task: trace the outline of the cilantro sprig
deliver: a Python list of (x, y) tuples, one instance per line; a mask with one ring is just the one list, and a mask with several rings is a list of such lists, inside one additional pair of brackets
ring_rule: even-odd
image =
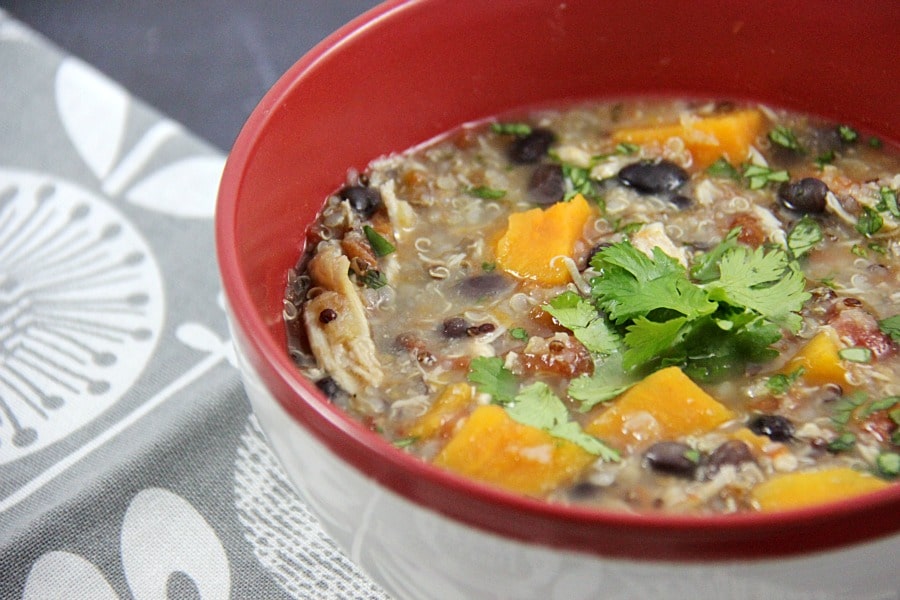
[(618, 451), (608, 446), (598, 439), (584, 432), (576, 421), (569, 421), (569, 414), (565, 405), (544, 382), (536, 382), (524, 388), (516, 395), (514, 403), (506, 408), (507, 414), (514, 420), (520, 423), (544, 430), (554, 437), (567, 440), (606, 461), (617, 462), (621, 459)]
[[(740, 371), (749, 363), (770, 360), (778, 353), (770, 347), (781, 338), (783, 328), (796, 333), (802, 322), (799, 312), (810, 295), (805, 291), (806, 278), (785, 250), (750, 249), (737, 241), (739, 230), (732, 230), (719, 245), (697, 260), (690, 270), (655, 247), (649, 257), (626, 240), (605, 248), (592, 257), (591, 266), (600, 274), (591, 280), (591, 295), (589, 300), (567, 291), (544, 308), (578, 337), (587, 328), (596, 328), (605, 323), (601, 345), (588, 348), (599, 353), (621, 352), (623, 369), (632, 373), (647, 372), (671, 365), (679, 365), (693, 378), (703, 381), (714, 381)], [(586, 380), (575, 387), (577, 394), (591, 398)]]
[(514, 374), (504, 366), (502, 358), (496, 357), (476, 357), (471, 361), (468, 380), (476, 385), (479, 391), (490, 394), (495, 404), (502, 405), (510, 418), (517, 422), (546, 431), (553, 437), (569, 441), (581, 447), (588, 452), (606, 461), (616, 462), (620, 460), (620, 453), (593, 436), (583, 431), (577, 422), (569, 420), (569, 411), (563, 402), (550, 388), (546, 383), (536, 382), (521, 388), (518, 380)]

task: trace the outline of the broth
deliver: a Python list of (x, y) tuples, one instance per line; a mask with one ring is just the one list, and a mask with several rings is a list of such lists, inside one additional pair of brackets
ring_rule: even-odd
[(782, 509), (848, 497), (889, 486), (900, 470), (900, 314), (900, 207), (900, 157), (895, 150), (847, 126), (763, 106), (719, 102), (630, 100), (545, 110), (465, 127), (406, 153), (378, 158), (329, 197), (309, 236), (307, 251), (288, 276), (284, 311), (291, 353), (302, 372), (349, 414), (402, 449), (439, 466), (511, 491), (555, 501), (637, 512), (726, 513)]

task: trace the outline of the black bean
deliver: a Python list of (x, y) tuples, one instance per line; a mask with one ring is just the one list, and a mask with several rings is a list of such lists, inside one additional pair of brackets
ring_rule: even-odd
[(512, 280), (505, 276), (498, 273), (488, 273), (486, 274), (478, 275), (464, 279), (457, 286), (457, 290), (464, 296), (476, 299), (498, 295), (512, 288), (514, 284)]
[(538, 162), (547, 152), (556, 139), (555, 135), (552, 131), (542, 128), (534, 128), (528, 135), (515, 138), (511, 143), (508, 149), (508, 156), (513, 163), (520, 164), (532, 164)]
[(330, 323), (335, 320), (338, 316), (337, 312), (330, 308), (326, 308), (321, 311), (319, 315), (319, 321), (324, 324)]
[(613, 245), (611, 242), (600, 242), (593, 246), (589, 252), (586, 267), (591, 265), (591, 262), (595, 256), (603, 250)]
[(463, 317), (452, 317), (447, 319), (443, 322), (441, 331), (444, 337), (451, 338), (459, 338), (467, 336), (467, 331), (470, 325)]
[(577, 483), (570, 488), (568, 492), (569, 497), (576, 500), (588, 500), (598, 496), (604, 489), (589, 482), (584, 481)]
[(826, 206), (826, 195), (829, 190), (826, 184), (821, 180), (809, 177), (797, 181), (785, 182), (778, 187), (777, 198), (786, 209), (805, 214), (823, 213)]
[(528, 191), (533, 202), (539, 205), (550, 205), (560, 201), (563, 197), (565, 190), (565, 182), (562, 168), (559, 164), (545, 163), (537, 166), (532, 174), (528, 186)]
[(662, 441), (654, 444), (648, 448), (644, 455), (645, 464), (656, 471), (668, 474), (692, 478), (699, 464), (691, 456), (695, 451), (688, 445), (680, 442), (670, 441)]
[(469, 336), (473, 337), (490, 333), (495, 331), (496, 327), (493, 323), (484, 323), (483, 324), (471, 326), (467, 328), (466, 333)]
[(643, 160), (623, 167), (619, 172), (617, 176), (618, 181), (642, 194), (667, 193), (674, 192), (688, 181), (690, 175), (682, 168), (669, 160)]
[(741, 440), (729, 440), (716, 448), (708, 457), (706, 461), (707, 471), (708, 476), (714, 474), (720, 470), (722, 466), (731, 465), (736, 466), (748, 462), (755, 462), (755, 459), (748, 444)]
[(675, 194), (667, 198), (671, 203), (680, 210), (684, 210), (690, 207), (693, 203), (693, 199), (687, 196), (680, 194)]
[(794, 429), (792, 422), (782, 415), (768, 414), (762, 414), (752, 418), (748, 424), (750, 430), (759, 435), (765, 435), (774, 441), (783, 442), (788, 441), (793, 437)]
[(335, 381), (329, 375), (316, 381), (315, 384), (320, 391), (321, 391), (331, 400), (335, 399), (340, 393), (341, 389)]
[(354, 210), (363, 218), (369, 218), (381, 206), (382, 202), (380, 191), (376, 188), (359, 185), (346, 186), (338, 192), (339, 197), (347, 201)]

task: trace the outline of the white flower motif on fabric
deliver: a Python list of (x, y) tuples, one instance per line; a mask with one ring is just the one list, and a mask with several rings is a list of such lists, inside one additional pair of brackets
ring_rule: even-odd
[(145, 177), (143, 172), (165, 143), (184, 134), (183, 128), (172, 120), (163, 119), (145, 132), (137, 144), (130, 148), (123, 147), (131, 100), (126, 90), (87, 64), (70, 56), (63, 60), (57, 72), (55, 86), (57, 109), (64, 128), (74, 146), (91, 171), (98, 177), (105, 192), (113, 196), (123, 193), (130, 202), (149, 210), (187, 218), (211, 218), (214, 213), (218, 185), (224, 165), (224, 158), (217, 155), (192, 156), (177, 160)]
[[(221, 541), (204, 517), (188, 501), (166, 489), (148, 488), (137, 494), (132, 500), (123, 519), (121, 538), (122, 564), (132, 597), (136, 600), (154, 600), (177, 597), (193, 597), (202, 600), (227, 600), (230, 596), (231, 581), (229, 561)], [(28, 575), (22, 596), (23, 600), (66, 600), (77, 598), (96, 600), (119, 600), (117, 595), (99, 569), (91, 562), (76, 554), (62, 551), (52, 551), (41, 556), (33, 565)]]
[(250, 543), (257, 558), (264, 567), (269, 570), (285, 592), (298, 599), (343, 600), (358, 598), (387, 600), (388, 596), (350, 561), (320, 527), (317, 521), (293, 490), (266, 441), (255, 417), (251, 416), (242, 436), (235, 465), (235, 493), (237, 514), (245, 529), (245, 537)]
[(0, 169), (0, 464), (7, 464), (63, 438), (103, 413), (128, 390), (147, 365), (155, 349), (163, 323), (164, 303), (161, 275), (153, 255), (143, 237), (114, 207), (85, 189), (53, 177), (21, 171)]

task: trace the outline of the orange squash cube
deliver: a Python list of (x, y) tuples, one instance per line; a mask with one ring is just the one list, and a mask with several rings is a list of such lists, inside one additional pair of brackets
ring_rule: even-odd
[(846, 385), (846, 370), (839, 355), (840, 346), (836, 333), (830, 329), (824, 329), (805, 344), (786, 364), (780, 371), (788, 375), (799, 368), (803, 368), (802, 380), (813, 385), (820, 385), (831, 383)]
[(586, 432), (613, 444), (627, 446), (634, 450), (646, 447), (656, 441), (676, 438), (709, 431), (735, 417), (733, 412), (713, 398), (699, 387), (676, 366), (662, 369), (646, 377), (619, 396), (610, 406), (593, 417), (584, 428)]
[(882, 489), (891, 484), (874, 476), (845, 467), (833, 467), (813, 472), (797, 472), (778, 475), (756, 486), (751, 494), (763, 511), (771, 511), (805, 507), (849, 498)]
[(508, 416), (504, 409), (494, 404), (476, 408), (434, 460), (434, 464), (474, 479), (527, 495), (539, 497), (573, 480), (597, 458), (579, 446), (566, 440), (555, 438), (543, 430), (518, 423)]
[(587, 222), (596, 212), (579, 193), (567, 202), (559, 202), (546, 209), (537, 208), (509, 215), (506, 230), (496, 243), (495, 249), (497, 266), (517, 278), (534, 282), (540, 285), (551, 286), (567, 283), (570, 279), (570, 273), (557, 256), (573, 257), (576, 242), (582, 237)]
[(675, 137), (682, 139), (693, 158), (693, 167), (698, 170), (707, 167), (723, 156), (734, 165), (747, 159), (750, 147), (762, 131), (764, 123), (763, 115), (758, 110), (743, 110), (727, 114), (711, 116), (684, 123), (621, 129), (613, 133), (613, 141), (641, 144), (652, 142), (663, 144), (669, 139)]
[(461, 382), (447, 386), (441, 393), (426, 413), (419, 417), (406, 432), (408, 436), (420, 439), (427, 439), (440, 433), (452, 423), (454, 419), (463, 413), (473, 398), (474, 388), (466, 383)]

